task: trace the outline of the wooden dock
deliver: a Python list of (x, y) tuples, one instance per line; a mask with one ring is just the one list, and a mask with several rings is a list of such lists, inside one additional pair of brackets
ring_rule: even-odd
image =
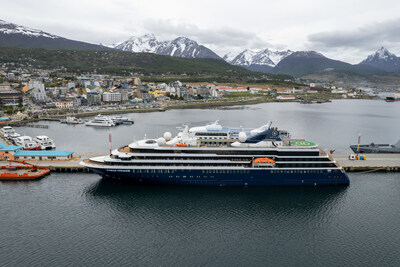
[[(346, 172), (400, 172), (400, 154), (364, 154), (367, 159), (365, 160), (349, 160), (348, 157), (351, 153), (335, 153), (331, 156), (344, 168)], [(97, 156), (106, 155), (108, 152), (75, 152), (73, 160), (65, 161), (26, 161), (36, 165), (46, 167), (55, 172), (90, 172), (90, 170), (79, 164), (81, 160)]]

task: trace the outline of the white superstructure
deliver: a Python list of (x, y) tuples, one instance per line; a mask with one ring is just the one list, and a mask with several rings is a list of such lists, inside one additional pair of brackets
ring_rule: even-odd
[(29, 136), (20, 136), (15, 139), (15, 144), (18, 146), (22, 146), (24, 150), (38, 149), (39, 147), (37, 143)]
[(41, 150), (55, 149), (55, 144), (53, 140), (46, 136), (36, 136), (33, 140), (39, 145)]
[(7, 138), (8, 137), (13, 134), (15, 134), (15, 130), (11, 127), (10, 126), (6, 126), (4, 127), (0, 130), (3, 136)]
[(115, 126), (115, 124), (111, 118), (105, 116), (99, 115), (97, 115), (94, 119), (90, 121), (85, 124), (87, 126), (93, 126), (110, 127)]

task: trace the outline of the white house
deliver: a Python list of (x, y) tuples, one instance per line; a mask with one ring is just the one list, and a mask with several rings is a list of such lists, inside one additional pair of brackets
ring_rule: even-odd
[(296, 99), (295, 96), (291, 95), (280, 95), (276, 97), (276, 99), (281, 100), (294, 100)]
[(64, 109), (73, 108), (73, 101), (56, 101), (55, 104), (58, 109)]

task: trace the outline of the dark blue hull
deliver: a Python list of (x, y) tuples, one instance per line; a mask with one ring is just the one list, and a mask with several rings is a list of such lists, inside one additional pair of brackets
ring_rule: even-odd
[(304, 186), (327, 185), (348, 185), (350, 182), (347, 174), (339, 170), (293, 170), (261, 169), (239, 170), (201, 170), (177, 169), (173, 170), (147, 169), (138, 170), (130, 169), (116, 169), (108, 168), (106, 169), (89, 167), (91, 170), (105, 178), (111, 178), (127, 180), (137, 183), (150, 184), (188, 185), (219, 186)]

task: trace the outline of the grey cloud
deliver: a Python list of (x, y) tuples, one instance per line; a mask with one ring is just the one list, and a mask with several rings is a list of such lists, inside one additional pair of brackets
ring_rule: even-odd
[(400, 18), (397, 19), (369, 24), (353, 30), (343, 31), (335, 31), (314, 33), (308, 36), (309, 46), (313, 49), (321, 49), (321, 50), (333, 48), (343, 48), (366, 49), (375, 49), (383, 45), (388, 47), (399, 46), (400, 44)]

